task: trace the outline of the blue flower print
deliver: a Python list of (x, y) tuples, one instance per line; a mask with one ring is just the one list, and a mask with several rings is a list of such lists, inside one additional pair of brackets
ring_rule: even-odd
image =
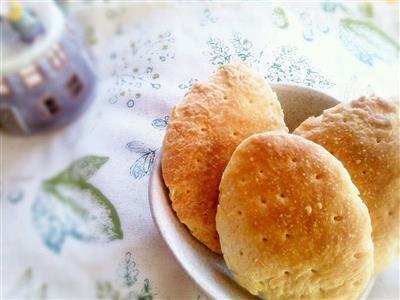
[(181, 83), (178, 87), (180, 88), (178, 89), (190, 89), (194, 83), (198, 82), (198, 79), (194, 78), (191, 78), (189, 81)]
[(13, 204), (16, 204), (22, 201), (24, 197), (24, 192), (21, 190), (19, 188), (8, 193), (6, 198), (7, 198), (8, 201)]
[(132, 141), (127, 144), (126, 147), (129, 151), (139, 154), (140, 156), (134, 163), (130, 168), (130, 175), (135, 179), (140, 179), (149, 174), (151, 171), (155, 159), (156, 153), (158, 149), (152, 149), (145, 147), (143, 143), (136, 141)]
[(161, 129), (165, 129), (167, 127), (169, 120), (169, 116), (165, 116), (164, 118), (159, 118), (155, 119), (152, 121), (152, 125), (154, 128)]

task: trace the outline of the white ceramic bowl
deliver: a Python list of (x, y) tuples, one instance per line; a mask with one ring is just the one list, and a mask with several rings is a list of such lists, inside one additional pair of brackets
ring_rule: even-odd
[[(257, 299), (236, 284), (228, 270), (222, 258), (212, 252), (190, 234), (186, 226), (180, 223), (175, 213), (171, 207), (167, 189), (163, 181), (159, 156), (155, 162), (149, 184), (149, 199), (153, 219), (163, 238), (181, 266), (206, 294), (215, 299)], [(323, 93), (316, 90), (299, 86), (282, 84), (275, 84), (271, 86), (277, 94), (285, 115), (285, 121), (291, 133), (302, 121), (311, 116), (317, 116), (325, 109), (335, 106), (339, 101)], [(373, 284), (372, 280), (366, 290), (360, 298), (365, 300)]]

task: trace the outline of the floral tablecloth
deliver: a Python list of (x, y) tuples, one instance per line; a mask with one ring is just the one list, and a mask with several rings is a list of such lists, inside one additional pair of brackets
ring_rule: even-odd
[[(204, 295), (178, 266), (152, 222), (147, 197), (148, 177), (163, 137), (171, 108), (179, 102), (194, 82), (206, 79), (219, 65), (237, 61), (246, 61), (272, 82), (287, 82), (318, 88), (344, 101), (366, 94), (375, 93), (387, 97), (398, 94), (399, 68), (398, 12), (397, 4), (383, 3), (286, 2), (198, 3), (134, 3), (98, 2), (84, 1), (70, 4), (71, 16), (81, 25), (85, 39), (95, 58), (99, 80), (97, 94), (91, 108), (74, 123), (58, 131), (26, 138), (1, 135), (1, 219), (1, 290), (3, 299), (90, 299), (97, 298), (120, 299), (207, 299)], [(398, 263), (378, 278), (370, 298), (399, 298)]]

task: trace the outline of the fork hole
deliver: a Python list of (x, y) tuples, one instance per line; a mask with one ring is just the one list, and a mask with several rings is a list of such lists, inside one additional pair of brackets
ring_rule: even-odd
[(358, 286), (362, 283), (359, 281), (355, 281), (354, 283), (353, 281), (353, 286)]
[(339, 221), (343, 220), (343, 216), (341, 216), (337, 215), (339, 216), (334, 216), (333, 219), (335, 221)]

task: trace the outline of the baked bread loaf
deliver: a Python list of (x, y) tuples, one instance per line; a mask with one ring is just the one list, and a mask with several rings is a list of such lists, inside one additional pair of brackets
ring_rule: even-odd
[(400, 142), (399, 115), (399, 105), (394, 102), (388, 102), (376, 97), (363, 97), (349, 103), (343, 103), (325, 111), (317, 118), (312, 117), (303, 122), (294, 132), (323, 146), (342, 162), (351, 176), (352, 180), (359, 190), (361, 197), (365, 202), (371, 216), (375, 254), (375, 272), (381, 271), (397, 258), (399, 254), (400, 238)]
[(324, 298), (337, 299), (356, 299), (364, 289), (373, 270), (373, 249), (370, 219), (367, 208), (359, 196), (357, 190), (344, 167), (335, 157), (322, 147), (301, 137), (283, 133), (264, 133), (254, 135), (245, 140), (238, 146), (224, 172), (220, 186), (220, 194), (216, 220), (223, 256), (236, 281), (254, 295), (261, 295), (269, 299), (320, 299)]
[(163, 145), (162, 164), (162, 172), (165, 183), (169, 190), (170, 199), (180, 221), (188, 227), (192, 234), (214, 252), (220, 253), (220, 245), (215, 226), (215, 217), (218, 200), (218, 188), (222, 174), (234, 150), (243, 139), (253, 134), (270, 130), (278, 130), (287, 131), (283, 118), (283, 113), (276, 96), (264, 79), (244, 64), (221, 66), (208, 82), (194, 84), (192, 88), (186, 95), (182, 103), (174, 108), (172, 112)]

